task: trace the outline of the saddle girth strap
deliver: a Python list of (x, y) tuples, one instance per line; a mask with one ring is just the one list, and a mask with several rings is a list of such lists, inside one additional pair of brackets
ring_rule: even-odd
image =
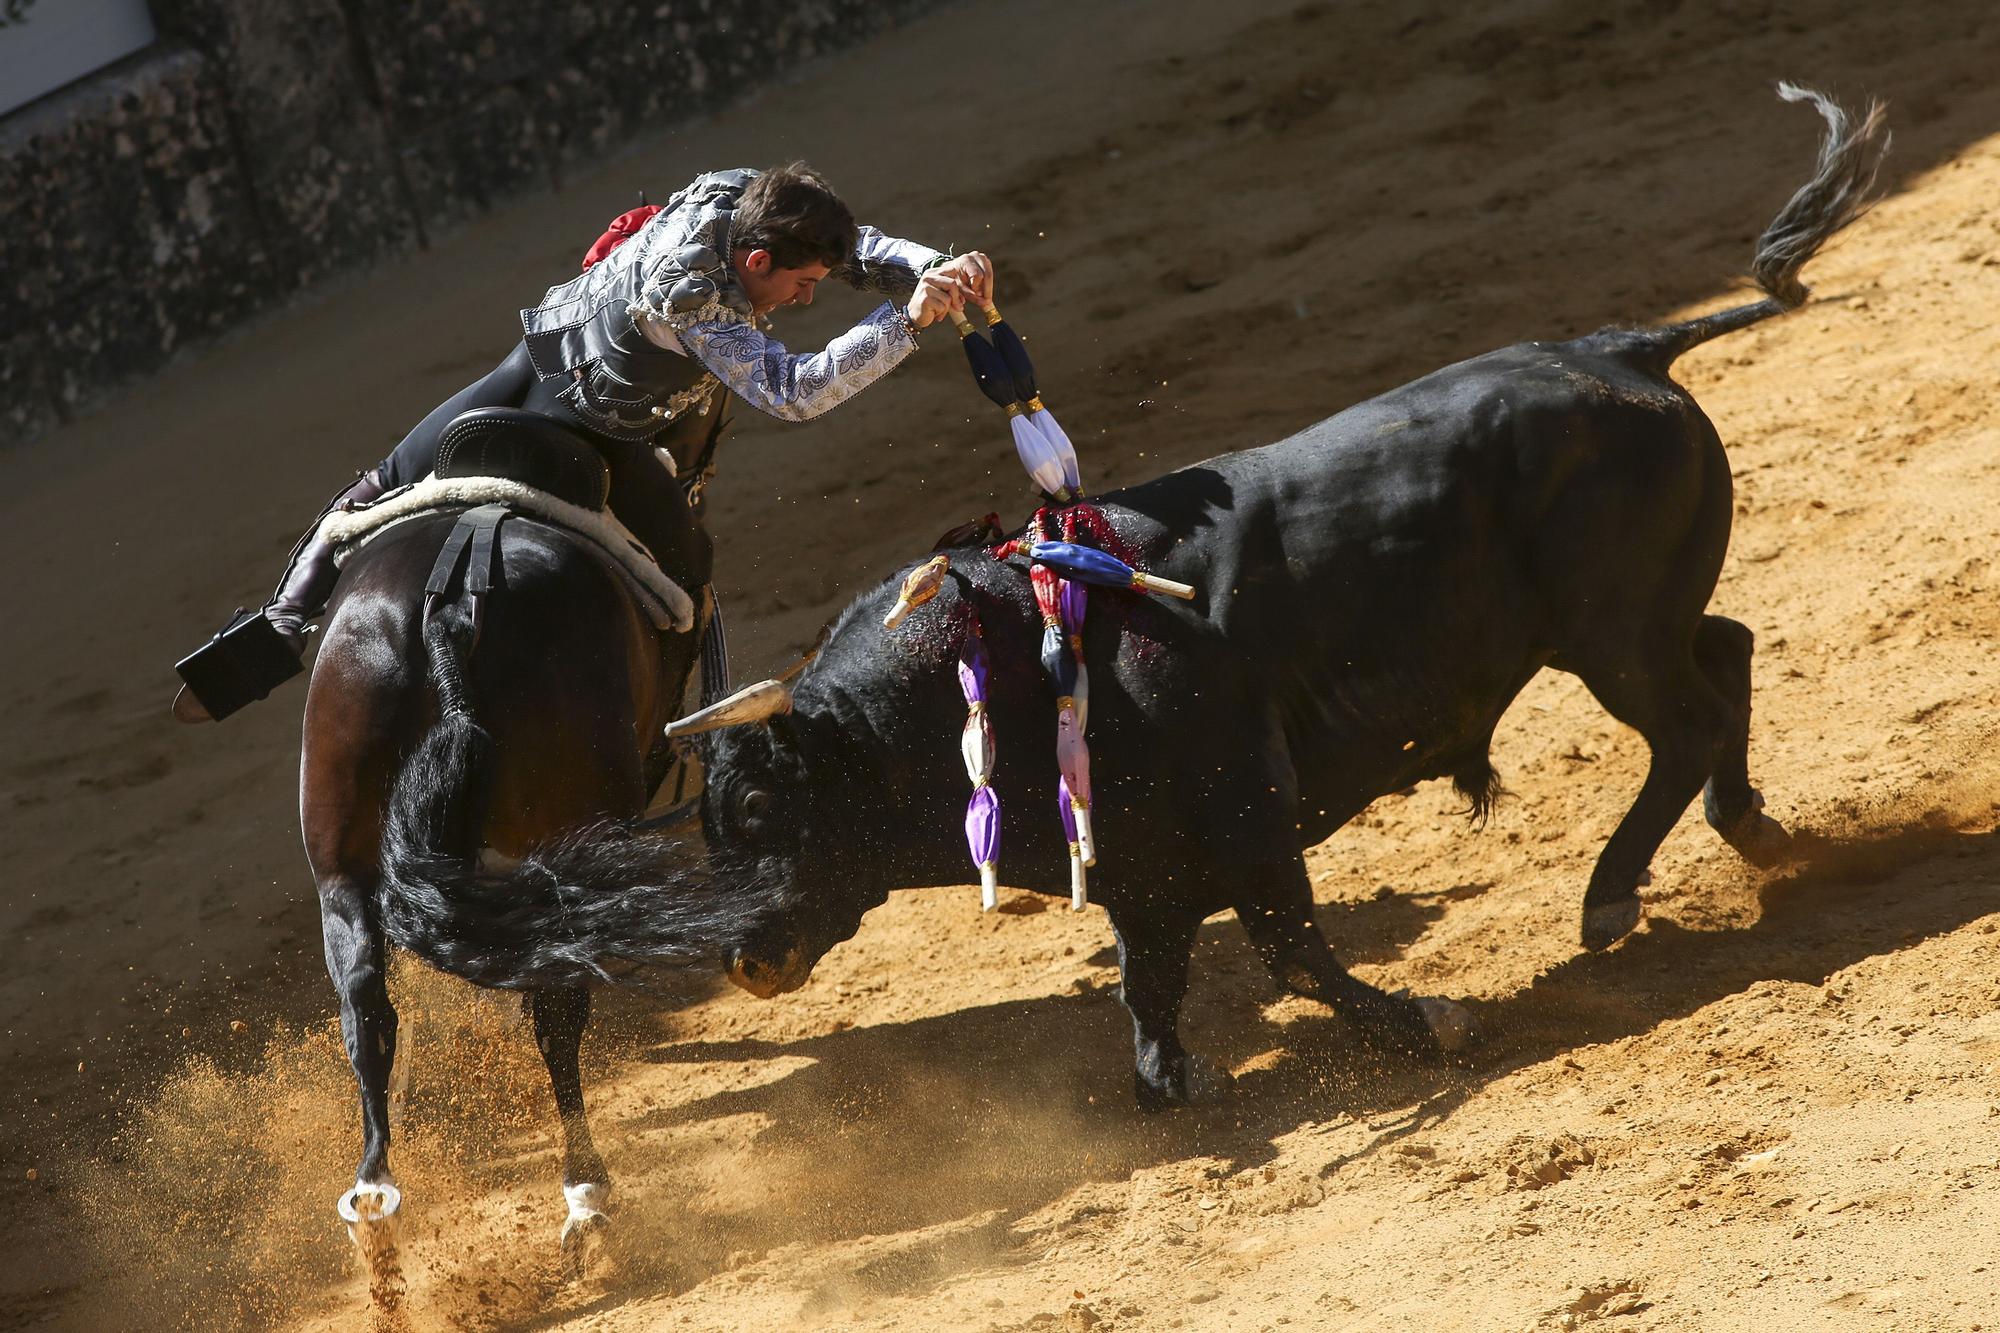
[(501, 524), (514, 514), (505, 504), (487, 504), (462, 512), (444, 541), (426, 583), (423, 618), (427, 624), (438, 604), (448, 600), (462, 560), (465, 565), (462, 589), (471, 598), (473, 639), (476, 646), (482, 626), (485, 600), (494, 586), (493, 578), (499, 545), (498, 536)]

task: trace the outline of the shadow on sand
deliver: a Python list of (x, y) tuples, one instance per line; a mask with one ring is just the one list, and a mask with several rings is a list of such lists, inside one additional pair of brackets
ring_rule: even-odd
[[(1203, 929), (1186, 1024), (1190, 1047), (1246, 1071), (1223, 1103), (1161, 1116), (1142, 1115), (1131, 1105), (1129, 1024), (1112, 987), (1083, 986), (1068, 995), (988, 1005), (793, 1041), (683, 1041), (655, 1046), (638, 1057), (658, 1064), (783, 1061), (785, 1072), (770, 1080), (604, 1125), (628, 1146), (709, 1121), (753, 1115), (762, 1126), (751, 1149), (770, 1188), (765, 1200), (693, 1223), (678, 1216), (672, 1264), (632, 1273), (633, 1284), (605, 1302), (687, 1289), (778, 1238), (804, 1244), (925, 1233), (840, 1275), (842, 1295), (910, 1293), (977, 1264), (1007, 1263), (1020, 1246), (1014, 1224), (1090, 1182), (1122, 1182), (1134, 1171), (1189, 1157), (1222, 1159), (1235, 1171), (1276, 1158), (1278, 1137), (1331, 1119), (1364, 1118), (1371, 1135), (1362, 1150), (1335, 1161), (1326, 1174), (1438, 1121), (1495, 1078), (1570, 1050), (1643, 1033), (1764, 980), (1814, 983), (1867, 957), (1899, 949), (2000, 908), (2000, 839), (1922, 822), (1846, 836), (1797, 835), (1797, 861), (1761, 885), (1761, 917), (1741, 930), (1699, 931), (1656, 920), (1609, 952), (1569, 958), (1508, 997), (1472, 1003), (1484, 1040), (1466, 1059), (1447, 1066), (1423, 1066), (1373, 1053), (1323, 1009), (1276, 1023), (1263, 1010), (1274, 993), (1234, 921), (1219, 918)], [(1362, 904), (1322, 907), (1393, 953), (1415, 941), (1463, 886), (1434, 895), (1386, 895)], [(627, 1147), (618, 1169), (672, 1189), (644, 1148)]]

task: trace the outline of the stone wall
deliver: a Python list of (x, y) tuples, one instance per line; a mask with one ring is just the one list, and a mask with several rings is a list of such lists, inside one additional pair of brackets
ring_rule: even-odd
[(707, 111), (817, 54), (867, 38), (938, 0), (667, 0), (663, 3), (533, 4), (510, 0), (154, 0), (159, 43), (0, 120), (0, 439), (29, 440), (255, 313), (282, 303), (326, 277), (417, 246), (511, 195), (556, 184), (563, 170), (637, 135)]

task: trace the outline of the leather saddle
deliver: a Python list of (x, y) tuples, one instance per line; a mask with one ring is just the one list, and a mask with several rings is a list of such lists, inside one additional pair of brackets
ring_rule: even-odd
[(489, 407), (467, 411), (449, 421), (441, 435), (434, 472), (440, 478), (499, 477), (526, 485), (593, 512), (605, 511), (610, 487), (609, 465), (594, 444), (578, 430), (542, 413), (515, 408)]

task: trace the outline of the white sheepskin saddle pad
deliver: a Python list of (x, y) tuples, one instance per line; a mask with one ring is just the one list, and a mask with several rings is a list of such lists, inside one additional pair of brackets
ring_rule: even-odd
[(402, 522), (437, 511), (504, 502), (518, 512), (566, 530), (592, 547), (623, 575), (637, 598), (658, 628), (687, 632), (694, 624), (694, 605), (687, 591), (665, 574), (646, 547), (608, 512), (593, 512), (526, 485), (508, 479), (485, 477), (431, 478), (388, 493), (372, 503), (332, 513), (322, 520), (320, 535), (336, 547), (336, 561), (342, 565), (360, 547)]

